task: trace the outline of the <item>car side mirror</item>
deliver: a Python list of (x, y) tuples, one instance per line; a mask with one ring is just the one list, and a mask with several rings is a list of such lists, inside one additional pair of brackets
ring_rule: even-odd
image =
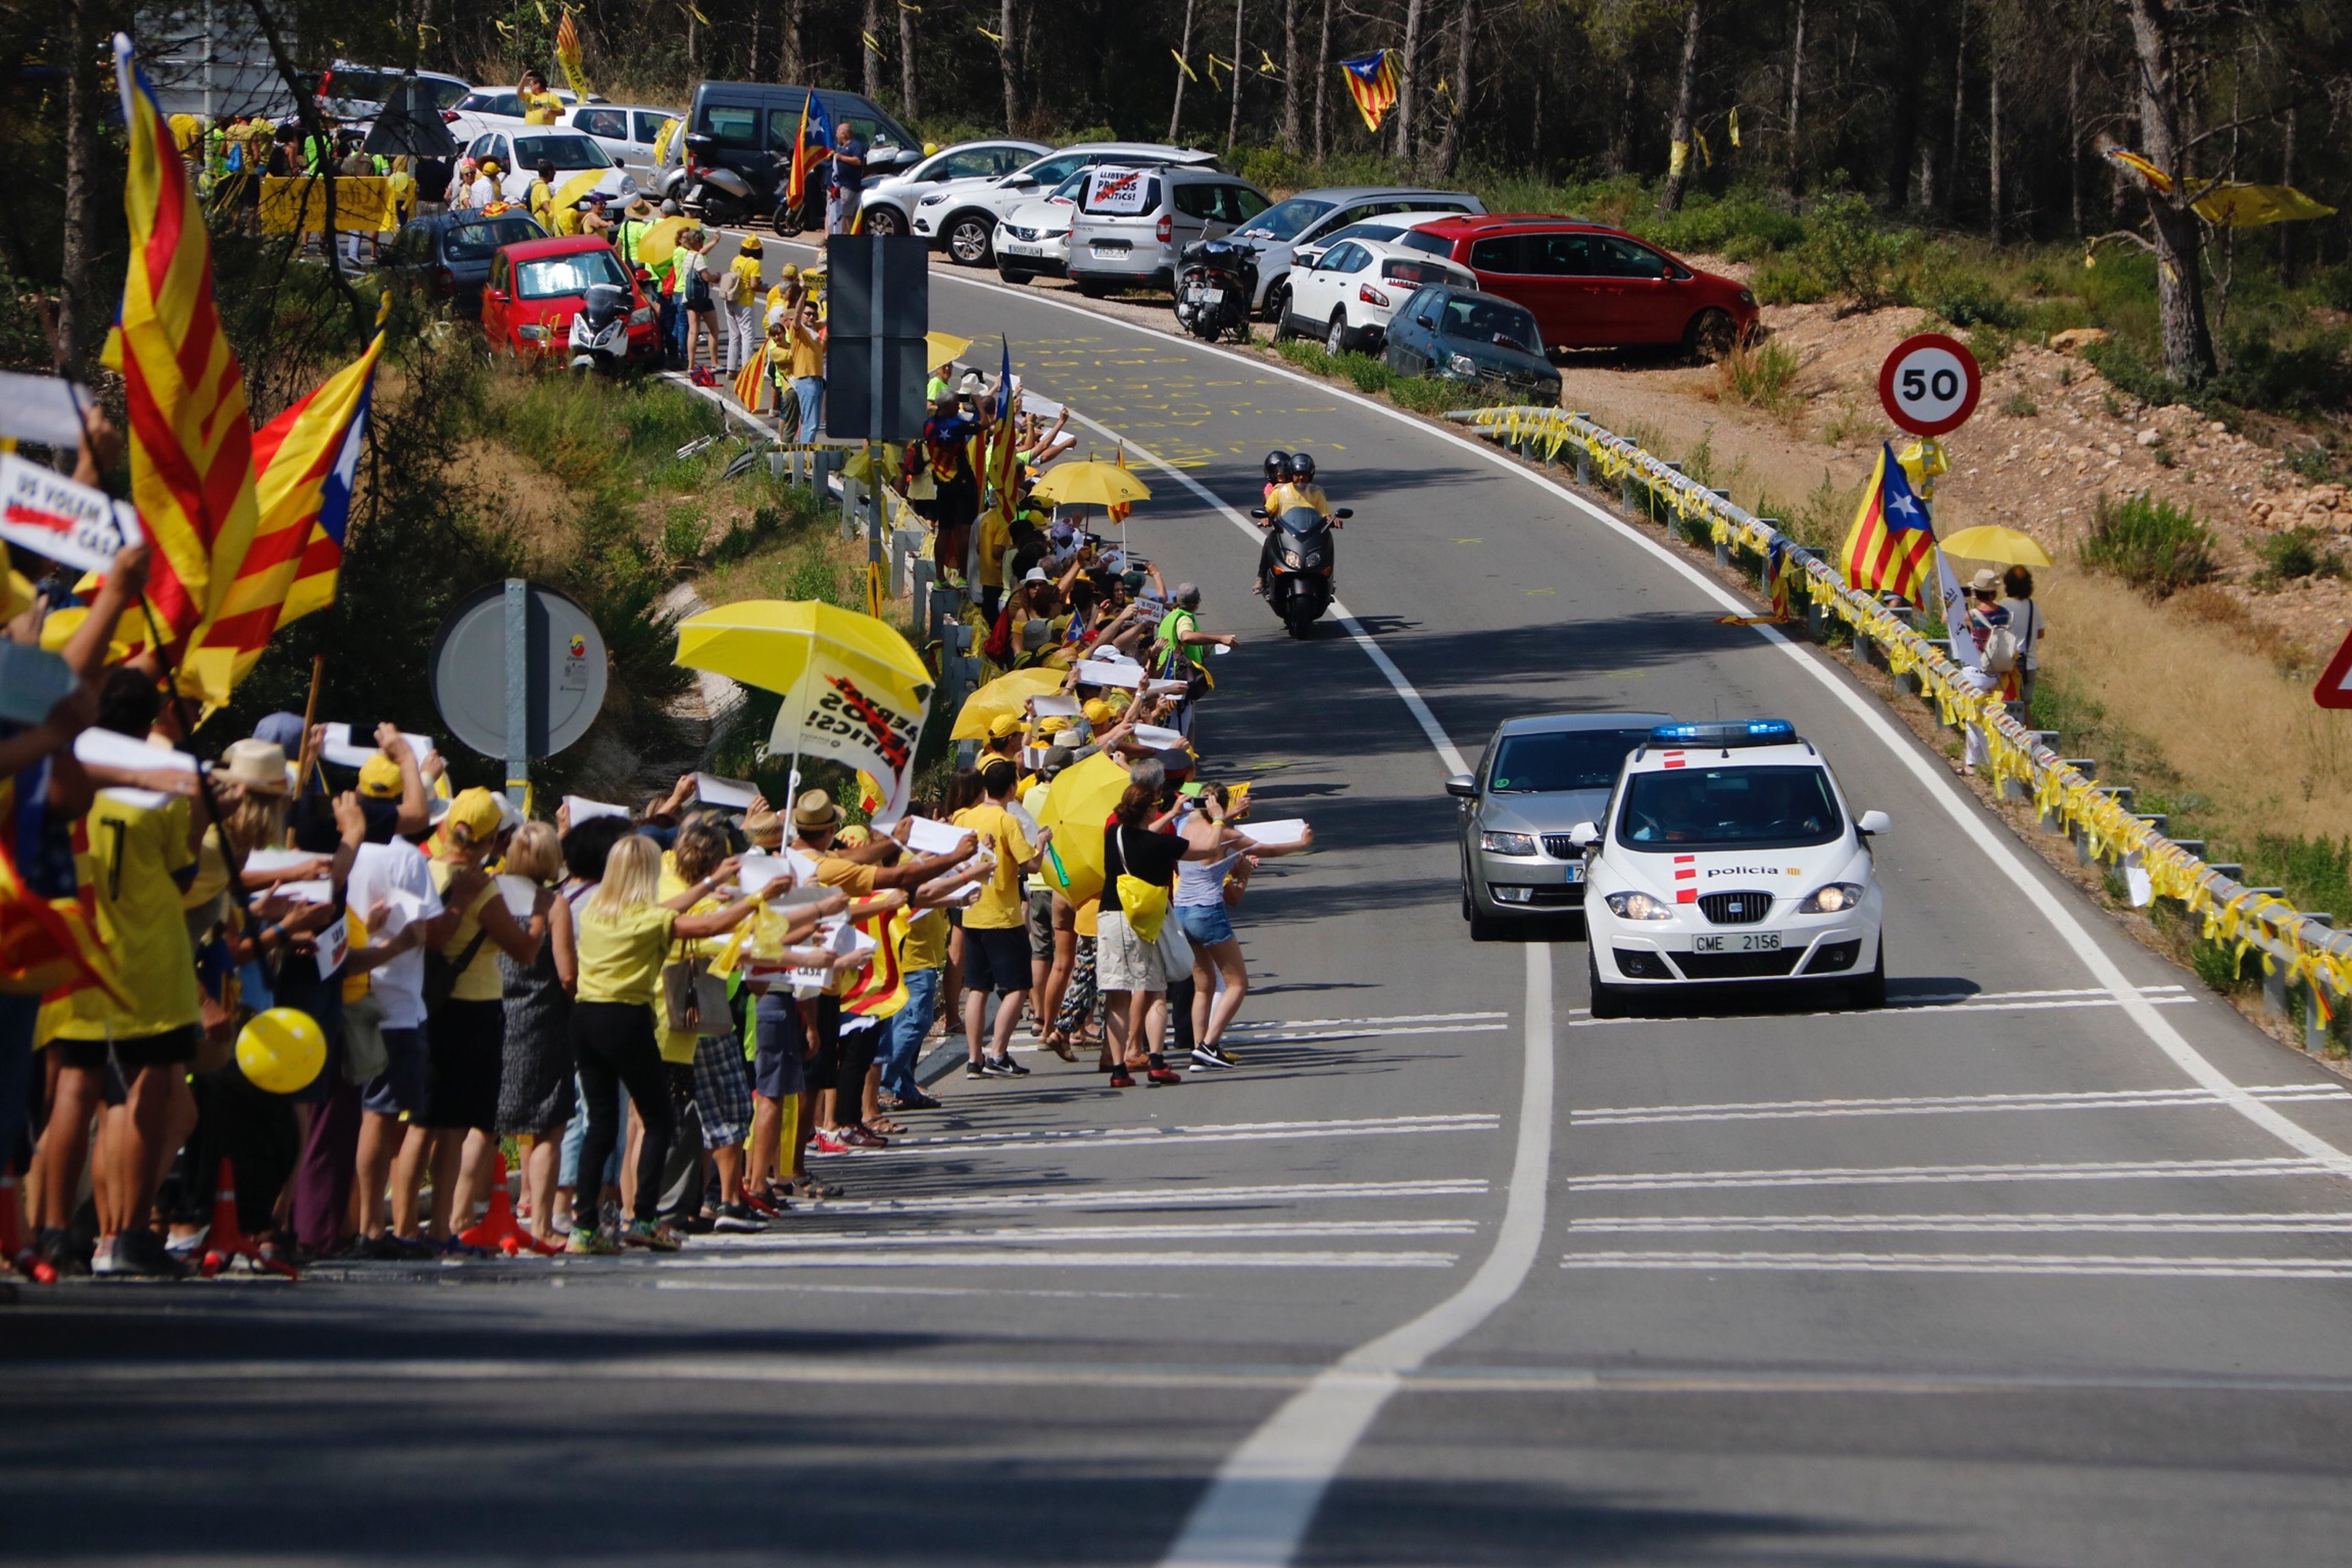
[(1891, 819), (1887, 813), (1882, 810), (1869, 810), (1861, 814), (1855, 824), (1858, 832), (1865, 837), (1878, 836), (1891, 831)]
[(1474, 798), (1476, 793), (1475, 775), (1466, 773), (1449, 775), (1445, 782), (1445, 790), (1449, 795), (1465, 798)]
[(1595, 823), (1588, 821), (1574, 825), (1570, 829), (1569, 836), (1571, 845), (1580, 848), (1589, 847), (1598, 842), (1601, 837), (1601, 830)]
[(1437, 322), (1433, 318), (1426, 314), (1423, 314), (1414, 317), (1415, 324), (1433, 331), (1436, 328)]

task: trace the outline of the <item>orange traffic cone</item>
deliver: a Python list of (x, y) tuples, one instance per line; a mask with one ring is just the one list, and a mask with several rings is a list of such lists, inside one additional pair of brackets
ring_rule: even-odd
[(514, 1214), (509, 1189), (509, 1172), (502, 1151), (495, 1156), (497, 1164), (485, 1219), (459, 1235), (458, 1241), (468, 1247), (499, 1250), (511, 1258), (526, 1249), (543, 1250), (543, 1246), (520, 1226)]
[(210, 1279), (225, 1269), (232, 1258), (243, 1257), (253, 1269), (279, 1272), (289, 1279), (299, 1278), (298, 1270), (289, 1263), (267, 1254), (242, 1232), (238, 1220), (232, 1162), (225, 1157), (221, 1162), (213, 1216), (201, 1265), (202, 1276)]

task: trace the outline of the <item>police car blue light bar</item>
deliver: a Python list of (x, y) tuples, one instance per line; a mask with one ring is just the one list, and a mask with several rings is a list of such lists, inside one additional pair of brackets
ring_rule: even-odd
[(1693, 748), (1723, 748), (1790, 743), (1798, 739), (1793, 724), (1782, 719), (1759, 719), (1747, 721), (1680, 723), (1655, 726), (1649, 735), (1650, 743)]

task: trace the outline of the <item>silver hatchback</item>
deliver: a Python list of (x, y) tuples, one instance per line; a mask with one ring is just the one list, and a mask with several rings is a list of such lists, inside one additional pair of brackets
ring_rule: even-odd
[(1540, 716), (1506, 721), (1489, 742), (1474, 773), (1449, 777), (1446, 791), (1458, 798), (1464, 911), (1474, 941), (1490, 940), (1509, 917), (1580, 912), (1584, 896), (1586, 847), (1570, 837), (1576, 826), (1601, 820), (1625, 759), (1658, 725), (1675, 722), (1670, 715), (1651, 713), (1604, 712)]
[(1175, 270), (1185, 246), (1196, 241), (1222, 237), (1270, 207), (1270, 198), (1250, 183), (1215, 169), (1175, 166), (1133, 167), (1102, 164), (1092, 169), (1079, 195), (1069, 238), (1068, 274), (1082, 293), (1097, 298), (1118, 289), (1153, 288), (1173, 291)]

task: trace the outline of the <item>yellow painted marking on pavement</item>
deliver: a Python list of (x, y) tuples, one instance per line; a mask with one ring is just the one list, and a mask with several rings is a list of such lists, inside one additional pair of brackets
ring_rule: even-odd
[(1458, 538), (1454, 542), (1458, 545), (1478, 544), (1483, 543), (1483, 538)]
[(1558, 591), (1550, 589), (1532, 589), (1523, 591), (1527, 596), (1556, 596)]

